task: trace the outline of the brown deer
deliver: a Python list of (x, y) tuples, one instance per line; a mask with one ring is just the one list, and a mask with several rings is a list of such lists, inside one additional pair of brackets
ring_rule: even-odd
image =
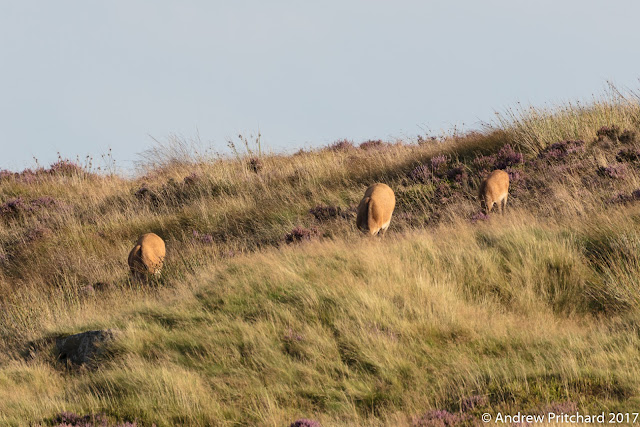
[(499, 213), (504, 214), (508, 197), (509, 181), (509, 176), (504, 170), (493, 170), (480, 185), (479, 194), (479, 198), (483, 209), (486, 214), (490, 213), (494, 204), (498, 204)]
[(391, 219), (395, 206), (395, 196), (393, 191), (388, 185), (381, 183), (376, 183), (369, 187), (366, 191), (358, 207), (357, 211), (356, 226), (363, 232), (372, 235), (377, 235), (380, 231), (383, 235), (390, 224)]
[(162, 268), (166, 252), (165, 243), (159, 236), (153, 233), (146, 233), (139, 238), (134, 247), (129, 254), (128, 259), (128, 264), (133, 276), (159, 275)]

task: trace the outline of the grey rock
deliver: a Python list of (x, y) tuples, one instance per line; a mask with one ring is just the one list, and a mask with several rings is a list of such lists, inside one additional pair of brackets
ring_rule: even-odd
[(58, 360), (64, 363), (70, 363), (74, 365), (91, 365), (95, 358), (103, 353), (108, 344), (116, 338), (117, 330), (108, 329), (106, 330), (94, 330), (56, 339), (56, 351)]

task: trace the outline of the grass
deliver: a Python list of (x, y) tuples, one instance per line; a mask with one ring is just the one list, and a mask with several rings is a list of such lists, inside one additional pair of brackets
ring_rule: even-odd
[[(55, 424), (59, 413), (104, 414), (112, 422), (136, 421), (142, 425), (285, 425), (305, 417), (328, 425), (435, 425), (443, 420), (472, 425), (482, 413), (540, 413), (556, 407), (580, 409), (581, 413), (637, 411), (640, 406), (640, 336), (637, 331), (640, 318), (640, 205), (634, 191), (640, 188), (640, 165), (632, 154), (638, 147), (640, 107), (634, 97), (598, 100), (592, 105), (519, 114), (484, 132), (413, 143), (338, 143), (329, 148), (289, 156), (265, 154), (261, 148), (231, 159), (191, 153), (178, 139), (150, 154), (140, 176), (133, 178), (98, 174), (69, 162), (18, 174), (0, 174), (0, 425)], [(117, 328), (121, 334), (93, 369), (66, 369), (56, 362), (51, 339), (59, 336), (101, 328)], [(388, 183), (396, 192), (397, 205), (391, 228), (385, 239), (368, 239), (356, 231), (354, 209), (367, 186), (377, 180)], [(125, 259), (139, 233), (154, 231), (167, 241), (168, 256), (162, 277), (148, 285), (130, 280)], [(482, 176), (497, 165), (507, 168), (512, 180), (507, 216), (480, 217), (476, 192)], [(111, 286), (87, 295), (81, 288), (101, 282)], [(299, 243), (287, 243), (287, 234), (304, 236)], [(24, 357), (30, 343), (39, 349), (32, 357)], [(600, 129), (615, 126), (620, 130), (604, 134)]]

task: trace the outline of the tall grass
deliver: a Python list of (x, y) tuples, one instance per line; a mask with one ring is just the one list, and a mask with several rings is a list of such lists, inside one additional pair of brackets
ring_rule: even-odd
[[(100, 174), (70, 163), (14, 174), (0, 171), (0, 425), (53, 424), (59, 413), (104, 414), (111, 420), (163, 425), (286, 425), (299, 418), (312, 418), (326, 425), (430, 425), (433, 421), (475, 424), (483, 412), (543, 412), (555, 408), (578, 408), (583, 412), (636, 410), (640, 402), (639, 373), (640, 267), (640, 152), (637, 102), (603, 99), (588, 105), (522, 112), (502, 117), (500, 128), (416, 143), (337, 143), (327, 148), (288, 156), (269, 154), (246, 138), (246, 152), (227, 159), (192, 147), (179, 138), (148, 153), (141, 174), (134, 178)], [(121, 332), (94, 369), (65, 369), (56, 361), (52, 341), (58, 336), (100, 328), (116, 328)], [(367, 239), (355, 230), (355, 208), (367, 186), (376, 181), (388, 183), (396, 193), (397, 205), (390, 231), (384, 239)], [(162, 277), (147, 284), (131, 281), (126, 266), (126, 255), (139, 234), (153, 230), (167, 241), (168, 256)], [(482, 217), (476, 196), (480, 179), (497, 166), (511, 175), (510, 198), (506, 216)]]
[(640, 98), (637, 92), (631, 91), (621, 91), (611, 85), (605, 96), (594, 99), (587, 103), (575, 102), (568, 102), (560, 106), (540, 107), (518, 105), (496, 115), (496, 126), (507, 131), (516, 145), (522, 149), (536, 154), (555, 142), (565, 140), (588, 139), (592, 138), (594, 129), (613, 124), (623, 128), (637, 128), (640, 124)]

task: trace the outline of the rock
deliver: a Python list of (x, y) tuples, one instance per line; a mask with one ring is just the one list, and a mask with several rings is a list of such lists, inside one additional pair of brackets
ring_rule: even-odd
[(70, 363), (76, 365), (83, 365), (90, 364), (95, 358), (103, 353), (108, 343), (114, 340), (116, 335), (117, 331), (110, 329), (105, 330), (94, 330), (56, 339), (56, 351), (58, 360), (64, 363)]

